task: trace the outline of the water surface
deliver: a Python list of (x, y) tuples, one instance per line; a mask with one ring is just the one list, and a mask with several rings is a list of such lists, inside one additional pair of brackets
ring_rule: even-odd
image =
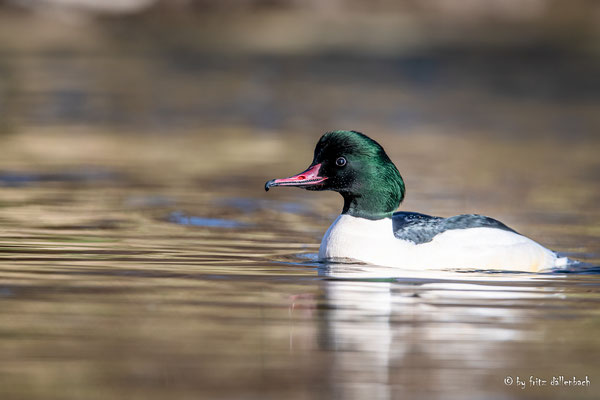
[[(144, 25), (93, 20), (58, 24), (14, 14), (1, 16), (0, 78), (0, 399), (262, 399), (600, 399), (600, 277), (597, 270), (542, 274), (435, 271), (418, 272), (362, 265), (321, 265), (315, 260), (321, 236), (342, 208), (340, 195), (281, 188), (264, 193), (265, 181), (305, 170), (321, 132), (332, 129), (357, 129), (380, 141), (405, 178), (408, 193), (401, 209), (443, 216), (472, 212), (492, 216), (550, 248), (593, 265), (600, 265), (600, 138), (598, 57), (551, 46), (539, 48), (520, 35), (518, 48), (452, 45), (439, 49), (426, 44), (392, 54), (290, 48), (266, 55), (234, 46), (236, 37), (216, 18), (207, 31), (223, 33), (221, 40), (184, 19)], [(589, 380), (587, 387), (551, 386), (552, 377)]]
[[(214, 129), (211, 135), (188, 134), (144, 136), (33, 127), (16, 135), (0, 136), (4, 156), (0, 163), (0, 355), (0, 392), (2, 398), (87, 399), (240, 398), (272, 399), (391, 398), (597, 398), (600, 392), (600, 274), (530, 274), (439, 271), (415, 272), (361, 265), (321, 265), (315, 261), (320, 237), (342, 206), (337, 194), (286, 189), (263, 192), (264, 181), (300, 171), (310, 162), (313, 143), (320, 134), (288, 136), (243, 129)], [(379, 137), (407, 180), (408, 194), (404, 209), (446, 215), (472, 211), (492, 215), (556, 250), (596, 265), (600, 263), (598, 189), (587, 178), (598, 168), (597, 153), (591, 146), (557, 138), (543, 142), (472, 137), (449, 138), (434, 131), (399, 134), (382, 131)], [(590, 387), (558, 387), (548, 384), (554, 376), (590, 378)], [(578, 155), (568, 163), (556, 163), (565, 150)], [(530, 377), (548, 380), (546, 387), (531, 386)]]

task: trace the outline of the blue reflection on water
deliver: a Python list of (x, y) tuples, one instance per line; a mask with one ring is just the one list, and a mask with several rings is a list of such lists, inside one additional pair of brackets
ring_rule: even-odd
[(220, 198), (215, 201), (215, 203), (239, 209), (247, 213), (252, 213), (261, 210), (267, 209), (274, 210), (286, 213), (309, 215), (313, 213), (312, 208), (308, 205), (296, 202), (286, 202), (260, 199), (246, 198)]
[(116, 174), (109, 171), (100, 170), (91, 168), (83, 168), (79, 171), (70, 171), (53, 173), (21, 172), (14, 172), (8, 171), (0, 172), (0, 186), (11, 187), (18, 187), (32, 185), (40, 183), (76, 183), (97, 181), (114, 180), (118, 178)]
[(230, 228), (234, 228), (247, 226), (248, 225), (234, 220), (230, 220), (217, 218), (211, 218), (185, 215), (183, 212), (173, 212), (168, 216), (168, 221), (171, 222), (182, 225), (187, 225), (207, 227)]

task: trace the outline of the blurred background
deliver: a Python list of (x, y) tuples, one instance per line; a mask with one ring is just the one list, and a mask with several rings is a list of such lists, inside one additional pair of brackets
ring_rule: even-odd
[(378, 1), (246, 0), (4, 0), (0, 2), (0, 128), (3, 133), (16, 133), (28, 126), (67, 126), (149, 133), (194, 130), (210, 136), (209, 129), (226, 126), (275, 132), (317, 132), (340, 127), (362, 129), (372, 134), (382, 129), (399, 132), (426, 127), (450, 134), (472, 131), (505, 135), (567, 135), (574, 140), (585, 140), (598, 131), (600, 5), (594, 0), (466, 0)]
[[(339, 273), (315, 262), (320, 238), (342, 207), (338, 194), (285, 189), (263, 192), (266, 180), (298, 173), (310, 164), (314, 145), (324, 130), (345, 129), (361, 130), (381, 143), (406, 180), (407, 197), (401, 209), (445, 216), (467, 213), (488, 214), (560, 253), (600, 266), (600, 1), (589, 0), (0, 0), (0, 303), (0, 398), (110, 399), (221, 398), (294, 399), (429, 398), (433, 399), (598, 398), (599, 338), (598, 275), (444, 274), (438, 271), (419, 276), (355, 266)], [(504, 376), (553, 375), (589, 375), (593, 388), (521, 390), (503, 384)]]
[[(128, 176), (130, 188), (136, 186), (135, 177), (158, 186), (193, 180), (188, 192), (209, 186), (213, 190), (224, 180), (238, 185), (223, 185), (218, 189), (262, 199), (259, 190), (273, 174), (291, 175), (308, 165), (315, 141), (325, 130), (352, 129), (367, 133), (382, 143), (407, 181), (408, 195), (403, 208), (444, 215), (466, 212), (490, 213), (511, 223), (542, 221), (590, 221), (598, 202), (600, 105), (600, 5), (596, 1), (520, 0), (325, 1), (295, 0), (4, 0), (0, 4), (0, 134), (3, 139), (5, 182), (27, 180), (41, 171), (70, 176), (83, 168), (82, 181), (108, 174)], [(330, 193), (318, 197), (332, 216), (339, 210), (338, 197)], [(305, 201), (307, 193), (276, 191), (269, 198)], [(566, 246), (563, 236), (555, 244)]]

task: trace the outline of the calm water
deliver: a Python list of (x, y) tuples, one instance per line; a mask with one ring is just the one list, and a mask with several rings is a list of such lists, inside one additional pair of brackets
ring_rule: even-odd
[[(598, 398), (600, 381), (600, 274), (501, 274), (442, 272), (413, 272), (357, 265), (320, 265), (314, 261), (320, 237), (341, 206), (336, 194), (288, 190), (263, 191), (264, 180), (301, 169), (309, 162), (313, 138), (293, 139), (253, 132), (223, 131), (213, 139), (200, 135), (143, 137), (44, 131), (40, 129), (1, 138), (2, 149), (10, 149), (1, 164), (0, 325), (0, 390), (3, 398), (87, 399), (242, 398), (396, 398), (418, 394), (430, 398)], [(538, 162), (518, 160), (520, 142), (447, 141), (445, 150), (465, 151), (486, 165), (486, 170), (473, 170), (467, 161), (440, 160), (440, 166), (432, 162), (440, 153), (422, 152), (435, 137), (423, 135), (380, 136), (406, 176), (410, 195), (405, 208), (444, 213), (472, 208), (503, 219), (551, 247), (593, 263), (599, 261), (597, 188), (591, 188), (581, 172), (597, 163), (593, 150), (579, 147), (581, 165), (553, 170), (552, 165), (513, 177), (514, 172)], [(517, 376), (528, 381), (531, 375), (544, 379), (562, 375), (590, 379), (591, 387), (515, 387)], [(554, 185), (544, 177), (572, 178), (566, 194), (555, 188), (550, 200), (545, 192)], [(486, 157), (489, 148), (515, 153), (512, 164)], [(555, 143), (537, 156), (550, 158), (563, 147)], [(468, 183), (453, 185), (452, 178), (468, 173)], [(504, 384), (507, 375), (516, 380), (511, 387)], [(578, 207), (563, 208), (563, 203), (578, 202)], [(488, 180), (503, 182), (489, 189)]]
[[(362, 265), (322, 265), (316, 262), (319, 239), (342, 207), (338, 194), (286, 189), (263, 192), (264, 181), (302, 171), (311, 161), (313, 147), (322, 130), (336, 128), (362, 129), (383, 144), (405, 178), (408, 191), (403, 209), (446, 216), (469, 212), (491, 215), (555, 250), (594, 265), (600, 265), (600, 176), (597, 85), (584, 85), (568, 67), (515, 69), (508, 86), (502, 72), (479, 71), (477, 59), (466, 66), (424, 57), (396, 62), (355, 62), (340, 71), (351, 59), (246, 61), (152, 56), (50, 54), (11, 54), (1, 60), (0, 103), (6, 111), (0, 119), (0, 355), (0, 399), (327, 399), (466, 398), (597, 399), (600, 395), (600, 279), (599, 273), (532, 274), (434, 271), (420, 273)], [(553, 376), (591, 381), (588, 387), (550, 386)], [(563, 84), (562, 76), (574, 77), (575, 86)], [(544, 387), (533, 386), (537, 378), (548, 381)]]

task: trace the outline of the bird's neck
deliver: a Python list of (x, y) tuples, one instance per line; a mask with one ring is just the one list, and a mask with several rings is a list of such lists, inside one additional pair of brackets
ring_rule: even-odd
[(342, 213), (356, 217), (365, 218), (371, 220), (378, 220), (386, 218), (390, 218), (399, 205), (402, 197), (390, 191), (383, 189), (381, 190), (371, 190), (358, 194), (347, 192), (340, 192), (344, 199), (344, 205)]

